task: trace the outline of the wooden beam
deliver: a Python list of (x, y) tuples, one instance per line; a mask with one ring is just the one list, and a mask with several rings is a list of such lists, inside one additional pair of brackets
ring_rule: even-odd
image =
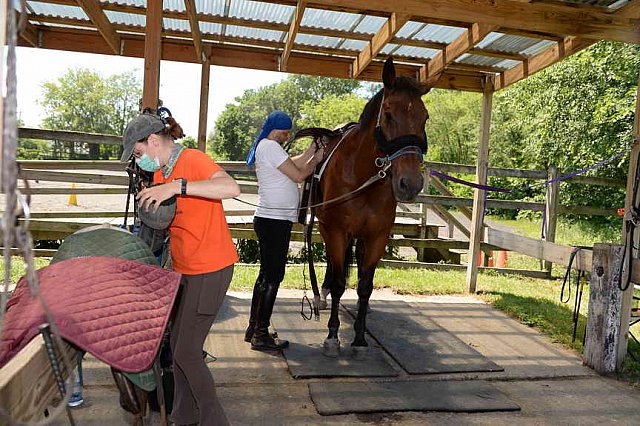
[(208, 105), (209, 93), (210, 69), (211, 65), (208, 59), (202, 64), (201, 77), (200, 102), (199, 114), (198, 141), (198, 149), (206, 153), (207, 125)]
[(352, 68), (352, 77), (357, 78), (362, 72), (380, 52), (384, 47), (388, 43), (394, 38), (396, 33), (409, 21), (410, 15), (400, 14), (393, 12), (377, 33), (372, 38), (354, 61)]
[(488, 25), (475, 23), (463, 33), (448, 45), (445, 50), (437, 55), (420, 69), (419, 76), (420, 81), (424, 82), (435, 77), (445, 69), (450, 64), (454, 63), (457, 58), (463, 54), (474, 48), (476, 44), (483, 40), (486, 36), (497, 28), (495, 25)]
[[(59, 398), (59, 393), (44, 343), (43, 338), (39, 335), (32, 340), (0, 370), (0, 404), (7, 415), (16, 420), (24, 422), (45, 420), (44, 413), (47, 408), (51, 406), (54, 399)], [(63, 342), (62, 354), (58, 354), (58, 359), (61, 364), (61, 374), (65, 380), (69, 375), (69, 369), (65, 367), (65, 360), (73, 360), (77, 352), (69, 345)]]
[(626, 4), (619, 9), (619, 10), (614, 13), (619, 16), (638, 20), (637, 19), (640, 17), (640, 0), (632, 0)]
[(105, 14), (101, 6), (100, 0), (77, 0), (79, 7), (80, 5), (86, 14), (94, 24), (107, 43), (116, 55), (120, 54), (121, 47), (120, 44), (120, 37), (113, 28), (111, 23)]
[(296, 36), (298, 32), (304, 13), (306, 6), (306, 0), (298, 0), (295, 11), (292, 16), (285, 45), (284, 50), (281, 56), (280, 63), (280, 67), (281, 71), (287, 71), (287, 65), (291, 51), (294, 45)]
[(192, 38), (198, 61), (205, 62), (206, 60), (206, 55), (204, 54), (202, 42), (201, 34), (197, 17), (197, 13), (196, 9), (195, 0), (184, 0), (186, 11), (190, 24)]
[[(33, 47), (38, 47), (38, 30), (33, 24), (29, 22), (28, 15), (27, 15), (24, 27), (21, 32), (20, 30), (18, 35), (27, 42)], [(19, 25), (20, 19), (21, 14), (16, 10), (16, 25)]]
[(515, 28), (511, 28), (501, 27), (495, 31), (505, 34), (514, 35), (542, 40), (546, 40), (559, 42), (563, 40), (565, 37), (553, 34), (534, 31), (530, 31), (522, 30)]
[[(400, 0), (396, 2), (385, 0), (369, 0), (366, 4), (366, 10), (391, 13), (397, 12), (411, 15), (487, 24), (524, 30), (563, 35), (570, 35), (597, 40), (613, 40), (632, 43), (640, 43), (639, 17), (622, 16), (575, 4), (565, 4), (536, 2), (526, 3), (510, 0), (494, 0), (490, 2), (473, 0), (432, 0), (428, 2), (421, 0)], [(313, 0), (318, 4), (336, 7), (357, 8), (363, 5), (361, 0)]]
[[(246, 68), (248, 63), (254, 69), (277, 71), (279, 50), (207, 43), (207, 47), (211, 50), (210, 56), (212, 65)], [(103, 39), (93, 31), (86, 30), (55, 27), (41, 29), (41, 48), (92, 53), (113, 54)], [(338, 78), (350, 78), (352, 58), (326, 57), (298, 52), (292, 52), (289, 62), (289, 72), (294, 73), (317, 75)], [(437, 84), (437, 88), (481, 92), (480, 75), (467, 73), (463, 71), (446, 71)], [(195, 63), (195, 51), (190, 40), (164, 39), (162, 45), (162, 58), (166, 60)], [(123, 34), (123, 56), (143, 58), (145, 49), (144, 39), (136, 34)], [(372, 64), (359, 76), (359, 80), (381, 81), (382, 64), (377, 62)], [(398, 75), (416, 76), (419, 67), (403, 64), (396, 64), (396, 71)], [(26, 42), (19, 42), (19, 46), (24, 46)]]
[(537, 72), (559, 61), (564, 58), (592, 45), (596, 41), (589, 39), (582, 39), (574, 37), (568, 37), (562, 42), (557, 44), (530, 58), (525, 62), (514, 67), (504, 72), (499, 78), (496, 83), (496, 90), (500, 90)]
[[(550, 242), (555, 242), (557, 224), (559, 201), (559, 194), (560, 182), (555, 180), (560, 176), (558, 168), (552, 165), (549, 169), (547, 180), (551, 182), (547, 186), (545, 197), (545, 207), (544, 216), (546, 220), (544, 222), (544, 240)], [(545, 261), (545, 269), (551, 274), (552, 266), (552, 262)]]
[(146, 108), (150, 108), (155, 111), (158, 107), (159, 95), (160, 69), (160, 64), (162, 48), (161, 34), (162, 26), (162, 2), (156, 1), (147, 3), (146, 28), (144, 48), (144, 60), (145, 64), (144, 73), (144, 83), (143, 90), (142, 109)]
[(412, 39), (406, 38), (395, 37), (389, 41), (392, 43), (407, 46), (420, 47), (433, 49), (442, 50), (446, 49), (447, 43), (436, 42), (432, 41)]
[[(566, 246), (499, 230), (494, 228), (486, 227), (484, 242), (492, 246), (500, 247), (505, 250), (512, 251), (539, 259), (546, 260), (559, 265), (567, 267), (572, 252), (574, 248), (570, 246)], [(577, 252), (572, 268), (588, 272), (592, 271), (592, 251), (584, 249)]]
[[(478, 189), (474, 189), (474, 198), (470, 230), (471, 232), (469, 244), (467, 273), (466, 278), (466, 291), (469, 293), (475, 293), (478, 270), (477, 257), (480, 250), (480, 244), (483, 239), (484, 205), (484, 199), (486, 191)], [(484, 185), (487, 183), (489, 158), (489, 141), (492, 110), (493, 84), (493, 78), (486, 76), (483, 96), (482, 113), (476, 167), (476, 183)]]

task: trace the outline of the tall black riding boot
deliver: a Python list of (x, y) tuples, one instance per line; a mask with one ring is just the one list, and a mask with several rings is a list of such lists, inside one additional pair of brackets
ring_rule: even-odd
[(257, 322), (261, 294), (264, 289), (265, 284), (262, 281), (262, 275), (260, 274), (256, 280), (254, 287), (253, 292), (249, 322), (248, 326), (245, 332), (244, 342), (251, 342)]
[(279, 286), (279, 283), (266, 283), (264, 292), (261, 294), (257, 322), (253, 336), (251, 340), (251, 349), (256, 350), (280, 350), (289, 347), (289, 341), (279, 339), (278, 337), (270, 334), (269, 329), (270, 321)]

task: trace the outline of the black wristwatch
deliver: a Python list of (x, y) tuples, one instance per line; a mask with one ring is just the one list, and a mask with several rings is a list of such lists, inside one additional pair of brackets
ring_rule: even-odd
[(185, 178), (179, 178), (174, 180), (180, 180), (181, 182), (181, 195), (183, 196), (187, 195), (187, 179)]

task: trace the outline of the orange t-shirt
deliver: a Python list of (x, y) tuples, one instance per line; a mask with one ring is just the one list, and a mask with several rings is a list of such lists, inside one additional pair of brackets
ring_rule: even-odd
[[(226, 220), (221, 200), (216, 200), (193, 196), (177, 196), (176, 214), (169, 228), (173, 269), (178, 272), (191, 275), (218, 271), (238, 261), (238, 257)], [(154, 183), (167, 183), (179, 178), (186, 178), (188, 182), (209, 179), (214, 173), (223, 169), (218, 165), (206, 154), (196, 149), (184, 149), (180, 155), (169, 177), (164, 179), (161, 170), (154, 172)]]

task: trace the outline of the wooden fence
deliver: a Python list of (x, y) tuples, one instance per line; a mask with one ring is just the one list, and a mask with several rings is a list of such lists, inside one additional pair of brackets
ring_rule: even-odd
[[(423, 261), (427, 250), (462, 251), (468, 248), (468, 240), (452, 238), (456, 229), (467, 238), (470, 233), (465, 221), (447, 209), (453, 207), (470, 221), (473, 199), (456, 197), (440, 179), (428, 175), (429, 169), (445, 173), (475, 175), (475, 166), (434, 162), (426, 162), (425, 190), (415, 200), (421, 209), (415, 212), (403, 205), (397, 215), (415, 223), (396, 224), (389, 246), (412, 247), (418, 252), (418, 259)], [(612, 216), (618, 214), (615, 208), (603, 209), (586, 206), (568, 206), (559, 204), (559, 182), (550, 183), (545, 203), (487, 199), (487, 208), (547, 211), (545, 232), (546, 240), (537, 240), (494, 229), (485, 225), (485, 235), (481, 247), (483, 251), (496, 250), (509, 250), (547, 261), (545, 270), (550, 271), (551, 263), (566, 265), (572, 248), (554, 244), (557, 214), (580, 214)], [(63, 161), (35, 160), (31, 161), (20, 161), (20, 177), (24, 179), (65, 183), (87, 184), (73, 189), (69, 185), (44, 188), (33, 188), (29, 191), (34, 195), (73, 194), (126, 194), (128, 178), (123, 171), (123, 164), (116, 161)], [(32, 214), (31, 228), (37, 239), (58, 239), (92, 223), (82, 223), (72, 219), (114, 218), (123, 217), (123, 211), (84, 212), (57, 211), (53, 212), (36, 212)], [(117, 145), (121, 140), (119, 136), (20, 128), (19, 137), (24, 138)], [(238, 177), (243, 194), (257, 194), (257, 187), (254, 171), (241, 162), (219, 162), (221, 166), (229, 173)], [(488, 168), (489, 176), (545, 180), (559, 176), (561, 172), (553, 168), (548, 171), (499, 168)], [(571, 184), (595, 185), (616, 188), (624, 188), (626, 182), (605, 178), (581, 176), (571, 178)], [(437, 226), (427, 222), (427, 213), (429, 208), (449, 226), (448, 238), (438, 238)], [(234, 238), (255, 238), (255, 234), (246, 223), (236, 223), (230, 218), (230, 225)], [(591, 270), (586, 258), (588, 251), (581, 251), (577, 268)], [(229, 212), (228, 216), (251, 216), (254, 210), (249, 207), (245, 210)], [(292, 236), (293, 242), (302, 240), (302, 229), (296, 228)], [(432, 188), (440, 195), (428, 195), (428, 188)], [(415, 266), (421, 266), (421, 262), (411, 262)], [(319, 235), (314, 235), (315, 241), (319, 241)]]

